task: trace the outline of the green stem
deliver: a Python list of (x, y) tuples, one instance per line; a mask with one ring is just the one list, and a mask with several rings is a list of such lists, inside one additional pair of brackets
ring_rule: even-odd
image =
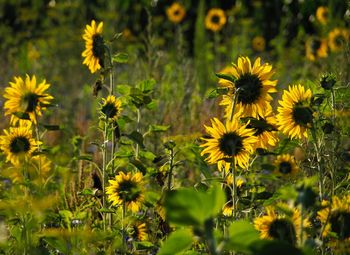
[(237, 90), (236, 88), (236, 92), (235, 90), (233, 101), (231, 110), (230, 121), (234, 120), (233, 119), (234, 114), (235, 110), (235, 107), (237, 103), (238, 97), (240, 90), (240, 88), (238, 88)]
[(318, 143), (316, 133), (315, 126), (313, 125), (311, 129), (311, 132), (313, 140), (316, 153), (316, 157), (317, 165), (319, 176), (319, 194), (321, 202), (323, 200), (324, 192), (323, 178), (323, 174), (321, 166), (321, 160)]
[[(106, 180), (106, 174), (107, 156), (107, 139), (108, 141), (107, 132), (108, 123), (108, 119), (107, 117), (105, 124), (103, 136), (103, 148), (102, 146), (103, 151), (103, 155), (102, 160), (103, 158), (102, 175), (102, 205), (104, 209), (106, 206), (105, 186)], [(106, 230), (106, 215), (103, 211), (102, 215), (103, 221), (103, 229)]]
[(123, 198), (122, 209), (122, 235), (123, 253), (125, 253), (126, 249), (126, 242), (125, 238), (126, 240), (125, 231), (124, 221), (126, 214), (126, 208), (125, 201)]
[(173, 167), (174, 153), (173, 149), (171, 149), (170, 152), (169, 168), (168, 179), (168, 188), (169, 192), (171, 190), (172, 176)]
[[(140, 132), (140, 126), (141, 112), (139, 108), (137, 110), (137, 132)], [(136, 143), (136, 151), (135, 158), (137, 159), (139, 155), (139, 145), (140, 144)]]
[(209, 252), (211, 255), (215, 255), (217, 254), (216, 247), (216, 241), (214, 237), (213, 232), (214, 223), (212, 218), (211, 218), (205, 221), (205, 233), (207, 244), (208, 244)]
[(236, 179), (235, 162), (234, 157), (232, 161), (232, 166), (231, 171), (232, 169), (232, 177), (233, 181), (232, 186), (232, 191), (231, 196), (232, 194), (233, 210), (233, 217), (235, 221), (237, 217), (237, 192)]

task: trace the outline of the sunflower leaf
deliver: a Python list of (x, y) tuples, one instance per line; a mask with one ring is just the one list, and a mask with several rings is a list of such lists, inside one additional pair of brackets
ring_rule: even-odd
[(193, 237), (191, 231), (188, 229), (180, 229), (170, 234), (170, 235), (166, 241), (165, 241), (157, 254), (160, 255), (170, 255), (177, 254), (186, 250), (191, 247)]
[(134, 131), (129, 134), (124, 135), (129, 138), (131, 140), (138, 144), (143, 148), (145, 148), (144, 144), (143, 143), (143, 138), (142, 134), (137, 131)]
[(30, 120), (29, 114), (25, 112), (14, 112), (13, 115), (14, 115), (20, 119), (29, 120)]
[(221, 79), (227, 80), (233, 83), (236, 81), (235, 77), (232, 76), (232, 75), (220, 73), (215, 73), (216, 76)]
[(126, 63), (128, 62), (128, 58), (129, 58), (128, 54), (124, 53), (119, 53), (115, 54), (112, 58), (112, 61), (116, 63)]

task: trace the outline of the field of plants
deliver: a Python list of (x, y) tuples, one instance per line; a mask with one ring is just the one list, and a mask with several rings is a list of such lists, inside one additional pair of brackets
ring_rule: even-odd
[(117, 0), (74, 0), (7, 0), (0, 2), (0, 103), (0, 254), (67, 255), (138, 254), (181, 255), (275, 255), (350, 254), (350, 0)]

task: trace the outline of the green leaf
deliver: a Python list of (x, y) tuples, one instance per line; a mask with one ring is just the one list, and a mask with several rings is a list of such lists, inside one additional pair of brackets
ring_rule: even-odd
[(129, 95), (130, 91), (130, 86), (128, 85), (119, 84), (117, 85), (116, 86), (116, 90), (119, 94), (124, 95)]
[(186, 250), (187, 249), (189, 249), (192, 243), (192, 239), (193, 237), (191, 231), (188, 229), (180, 229), (170, 234), (168, 238), (164, 243), (157, 254), (160, 255), (172, 255), (177, 254)]
[(136, 242), (136, 244), (138, 248), (138, 249), (147, 248), (151, 248), (155, 246), (150, 242), (146, 241), (141, 241), (143, 242)]
[(13, 115), (14, 115), (20, 119), (30, 120), (29, 114), (25, 112), (14, 112)]
[(236, 80), (232, 75), (220, 73), (216, 73), (215, 75), (219, 78), (230, 81), (230, 82), (234, 83)]
[(142, 134), (137, 131), (133, 131), (132, 133), (124, 135), (133, 141), (138, 144), (143, 148), (145, 147), (143, 143), (143, 138)]
[(149, 127), (149, 131), (152, 132), (163, 132), (167, 131), (170, 127), (170, 125), (150, 125)]
[(146, 94), (152, 91), (153, 90), (156, 83), (157, 82), (153, 79), (147, 79), (149, 80), (145, 80), (138, 84), (138, 88), (142, 91), (142, 93)]
[(139, 159), (133, 158), (131, 160), (130, 158), (130, 163), (136, 167), (140, 172), (142, 172), (143, 175), (145, 175), (147, 171), (147, 169), (144, 165)]
[(128, 54), (124, 53), (119, 53), (115, 54), (112, 58), (112, 61), (116, 63), (124, 63), (128, 62)]
[(228, 88), (226, 87), (218, 87), (213, 90), (212, 89), (209, 93), (208, 92), (206, 97), (209, 99), (215, 98), (221, 95), (224, 95), (228, 93)]
[(254, 242), (250, 245), (250, 249), (251, 253), (249, 254), (269, 255), (273, 254), (294, 255), (303, 255), (303, 253), (301, 250), (286, 242), (271, 240), (260, 240)]
[(58, 125), (42, 125), (46, 130), (53, 131), (61, 130), (62, 128)]
[(78, 160), (93, 161), (92, 156), (93, 155), (85, 154), (83, 155), (81, 155), (77, 157)]

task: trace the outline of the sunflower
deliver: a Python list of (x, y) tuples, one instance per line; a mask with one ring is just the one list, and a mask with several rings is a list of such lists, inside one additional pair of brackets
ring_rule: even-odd
[(8, 130), (4, 130), (5, 135), (0, 136), (0, 148), (6, 155), (6, 161), (10, 161), (13, 165), (19, 165), (22, 160), (28, 160), (33, 152), (35, 151), (40, 143), (33, 138), (32, 137), (32, 132), (30, 126), (22, 126), (20, 127), (12, 127)]
[[(277, 213), (273, 207), (265, 207), (266, 215), (259, 217), (257, 217), (254, 221), (255, 228), (260, 232), (260, 237), (263, 239), (278, 240), (285, 241), (293, 245), (296, 245), (299, 238), (300, 238), (301, 226), (301, 215), (299, 210), (295, 207), (293, 210), (289, 209), (291, 216), (284, 213)], [(311, 226), (308, 218), (304, 218), (303, 223), (303, 228), (307, 228)], [(287, 205), (281, 205), (286, 211)]]
[(258, 139), (254, 135), (254, 130), (246, 128), (248, 124), (240, 126), (237, 119), (232, 120), (234, 121), (227, 121), (225, 126), (221, 121), (216, 118), (211, 120), (212, 126), (213, 127), (205, 126), (206, 131), (211, 136), (208, 138), (202, 138), (206, 143), (199, 145), (204, 148), (200, 155), (209, 154), (206, 160), (211, 164), (218, 164), (219, 170), (221, 170), (221, 165), (228, 163), (227, 161), (231, 161), (234, 160), (235, 164), (243, 168), (247, 166), (249, 159), (250, 155), (254, 152), (254, 145)]
[[(11, 115), (11, 124), (15, 124), (20, 120), (20, 125), (24, 125), (34, 123), (36, 125), (37, 117), (42, 115), (41, 111), (46, 109), (45, 105), (48, 105), (53, 98), (50, 94), (43, 93), (51, 86), (44, 80), (38, 85), (34, 74), (31, 78), (28, 74), (24, 80), (20, 77), (14, 77), (14, 82), (9, 82), (10, 86), (5, 89), (4, 98), (7, 99), (4, 105), (5, 115)], [(19, 114), (26, 117), (26, 119), (21, 119), (15, 115)]]
[(339, 28), (335, 28), (330, 32), (328, 36), (329, 42), (329, 46), (331, 50), (332, 51), (336, 52), (342, 50), (346, 42), (347, 43), (349, 40), (349, 31), (346, 29)]
[(265, 41), (264, 37), (260, 36), (257, 36), (253, 38), (252, 43), (252, 47), (255, 51), (260, 52), (264, 51), (265, 49), (266, 42)]
[(109, 95), (106, 99), (103, 99), (103, 102), (101, 107), (101, 111), (107, 120), (117, 120), (121, 113), (122, 109), (121, 104), (122, 104), (120, 100), (118, 99), (113, 95)]
[(83, 36), (82, 36), (85, 41), (85, 49), (81, 56), (85, 58), (83, 64), (87, 65), (91, 72), (94, 73), (98, 70), (104, 67), (104, 63), (105, 50), (104, 41), (102, 36), (103, 26), (103, 22), (101, 22), (97, 25), (95, 21), (96, 20), (92, 20), (91, 25), (86, 25)]
[(174, 23), (177, 24), (181, 22), (184, 18), (186, 14), (186, 11), (183, 5), (179, 3), (175, 2), (170, 6), (170, 7), (166, 9), (166, 13), (169, 20)]
[(218, 8), (213, 8), (209, 10), (205, 19), (205, 24), (206, 28), (214, 32), (220, 31), (227, 21), (226, 16), (223, 10)]
[[(233, 177), (232, 174), (228, 174), (225, 181), (225, 185), (224, 190), (226, 195), (226, 199), (227, 201), (224, 206), (223, 208), (223, 212), (222, 212), (224, 216), (228, 216), (228, 217), (232, 216), (233, 212), (232, 192)], [(239, 195), (242, 191), (242, 189), (245, 183), (245, 181), (242, 177), (238, 177), (237, 179), (236, 177), (236, 182), (237, 194)]]
[(256, 144), (256, 148), (268, 149), (270, 147), (276, 146), (277, 143), (279, 139), (276, 124), (276, 118), (273, 114), (272, 111), (268, 111), (265, 115), (265, 116), (258, 118), (260, 119), (251, 118), (253, 117), (247, 119), (251, 120), (247, 127), (251, 128), (255, 131), (254, 135), (258, 138), (258, 140)]
[(138, 224), (135, 222), (136, 223), (132, 224), (130, 233), (133, 240), (142, 241), (148, 240), (147, 239), (147, 233), (146, 224), (144, 223)]
[[(272, 70), (272, 66), (267, 63), (261, 65), (261, 59), (257, 58), (252, 66), (249, 57), (239, 57), (238, 64), (234, 64), (232, 69), (230, 71), (235, 81), (232, 90), (239, 89), (239, 92), (237, 96), (237, 102), (235, 112), (238, 116), (259, 118), (259, 116), (264, 116), (265, 112), (273, 110), (269, 102), (273, 99), (270, 94), (277, 92), (276, 88), (277, 80), (270, 80), (274, 73)], [(233, 101), (233, 95), (228, 94), (223, 96), (223, 100), (219, 104), (226, 107), (225, 115), (228, 119), (231, 114)]]
[(322, 25), (326, 25), (328, 21), (328, 8), (324, 6), (319, 6), (316, 11), (316, 18)]
[(113, 206), (118, 205), (125, 203), (126, 207), (133, 212), (137, 212), (141, 207), (144, 200), (143, 189), (143, 175), (140, 173), (133, 174), (129, 173), (125, 174), (123, 172), (119, 172), (116, 176), (114, 180), (109, 180), (110, 186), (106, 188), (106, 193), (110, 202), (111, 202)]
[(341, 198), (337, 196), (333, 196), (331, 202), (327, 201), (322, 201), (323, 209), (317, 212), (317, 217), (320, 221), (322, 225), (322, 233), (321, 233), (324, 238), (329, 237), (329, 241), (328, 246), (333, 248), (337, 253), (344, 254), (349, 254), (344, 251), (349, 252), (350, 246), (350, 195), (347, 195)]
[(313, 111), (310, 105), (310, 101), (312, 94), (310, 89), (305, 90), (305, 89), (301, 84), (297, 85), (289, 86), (289, 91), (285, 90), (282, 97), (282, 100), (279, 100), (280, 107), (278, 107), (277, 122), (280, 131), (292, 138), (296, 137), (300, 139), (308, 137), (307, 131), (312, 127), (313, 119)]
[(310, 61), (314, 61), (318, 58), (323, 58), (327, 57), (328, 53), (327, 54), (328, 48), (327, 40), (326, 39), (310, 38), (306, 41), (305, 50), (306, 48), (306, 56)]
[(274, 162), (275, 168), (274, 173), (278, 175), (285, 176), (293, 176), (298, 173), (300, 169), (296, 163), (295, 158), (288, 154), (281, 154), (283, 155), (278, 155), (275, 161)]

